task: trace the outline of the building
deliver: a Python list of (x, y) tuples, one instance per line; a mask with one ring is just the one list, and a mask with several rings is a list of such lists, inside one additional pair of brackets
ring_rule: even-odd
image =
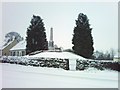
[(116, 62), (120, 62), (120, 56), (116, 55), (116, 57), (115, 55), (113, 60)]
[(4, 45), (1, 49), (2, 53), (2, 56), (5, 56), (3, 55), (8, 56), (10, 55), (10, 49), (14, 47), (18, 42), (15, 38), (14, 40), (9, 42), (5, 47)]
[(21, 41), (12, 48), (10, 50), (10, 55), (13, 56), (22, 56), (26, 55), (26, 42), (27, 41), (23, 40)]

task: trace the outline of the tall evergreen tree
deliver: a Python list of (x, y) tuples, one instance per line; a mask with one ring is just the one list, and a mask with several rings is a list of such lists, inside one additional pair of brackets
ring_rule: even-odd
[(32, 24), (27, 28), (27, 35), (26, 39), (27, 41), (26, 50), (26, 54), (28, 54), (35, 51), (42, 50), (47, 50), (48, 48), (48, 43), (46, 37), (45, 29), (44, 24), (40, 16), (37, 16), (33, 15), (33, 18), (32, 18), (30, 23)]
[(91, 33), (92, 28), (90, 28), (89, 20), (88, 20), (87, 16), (82, 13), (81, 12), (78, 16), (78, 19), (76, 21), (76, 27), (74, 28), (74, 32), (73, 36), (72, 43), (74, 46), (72, 48), (76, 54), (77, 54), (86, 58), (92, 58), (93, 50), (94, 52), (93, 43), (93, 39)]

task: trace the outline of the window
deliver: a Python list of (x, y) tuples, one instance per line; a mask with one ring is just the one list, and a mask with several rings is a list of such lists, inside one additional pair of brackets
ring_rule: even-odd
[(15, 51), (13, 51), (13, 56), (15, 56)]
[(25, 54), (25, 51), (22, 51), (22, 56), (26, 55)]
[(17, 56), (19, 56), (19, 51), (15, 51), (17, 52)]
[(19, 51), (19, 56), (22, 56), (22, 51)]
[(12, 57), (12, 50), (10, 53)]

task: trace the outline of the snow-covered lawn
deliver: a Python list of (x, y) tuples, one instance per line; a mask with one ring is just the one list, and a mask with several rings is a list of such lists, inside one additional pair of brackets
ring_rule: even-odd
[[(108, 70), (100, 71), (93, 68), (89, 68), (88, 70), (82, 71), (69, 71), (58, 68), (53, 68), (41, 67), (25, 66), (13, 64), (4, 63), (0, 63), (0, 74), (2, 71), (2, 88), (118, 88), (118, 72), (116, 71), (112, 71)], [(2, 69), (1, 67), (2, 65)]]
[(75, 59), (79, 59), (86, 60), (86, 59), (80, 56), (70, 52), (49, 52), (47, 51), (33, 55), (29, 56), (28, 55), (24, 57), (33, 58), (39, 57), (50, 58), (64, 58)]

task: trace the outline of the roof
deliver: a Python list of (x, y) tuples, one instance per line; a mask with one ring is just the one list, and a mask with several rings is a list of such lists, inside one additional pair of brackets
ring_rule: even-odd
[(17, 50), (26, 49), (26, 42), (27, 41), (23, 40), (21, 41), (12, 48), (9, 50)]
[[(2, 42), (2, 46), (1, 44), (0, 47), (1, 50), (5, 48), (13, 42), (15, 40), (12, 40), (10, 41), (7, 43), (5, 41)], [(4, 44), (6, 43), (6, 45)]]

